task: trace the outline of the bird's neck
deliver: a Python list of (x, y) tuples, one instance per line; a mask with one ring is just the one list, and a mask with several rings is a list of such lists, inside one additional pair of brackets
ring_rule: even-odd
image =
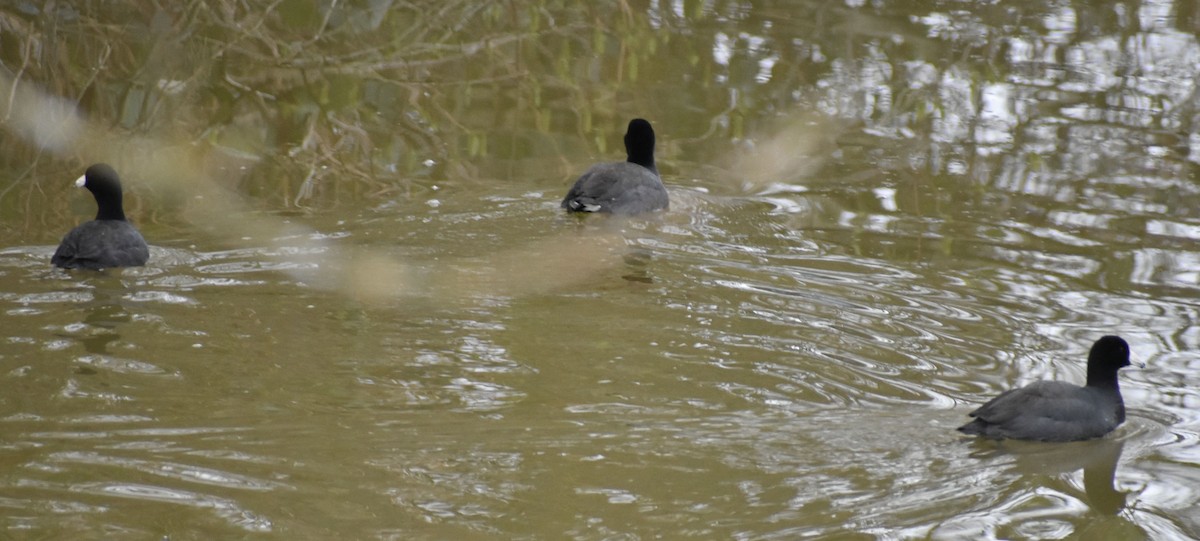
[(1088, 371), (1086, 386), (1114, 390), (1119, 390), (1119, 386), (1117, 372), (1113, 371)]
[(644, 167), (657, 174), (658, 173), (656, 167), (653, 152), (647, 153), (628, 152), (627, 157), (627, 161)]
[(108, 205), (99, 206), (95, 220), (127, 220), (123, 208), (122, 197), (117, 197), (114, 201), (110, 201)]

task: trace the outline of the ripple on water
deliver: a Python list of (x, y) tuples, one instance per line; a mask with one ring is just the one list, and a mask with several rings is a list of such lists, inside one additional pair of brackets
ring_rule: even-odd
[[(284, 463), (278, 459), (223, 451), (229, 443), (219, 436), (240, 433), (245, 429), (210, 427), (154, 427), (155, 418), (131, 415), (89, 414), (60, 420), (44, 419), (32, 420), (20, 415), (4, 419), (10, 440), (23, 443), (22, 461), (13, 467), (8, 484), (15, 506), (50, 505), (61, 510), (60, 518), (99, 511), (108, 512), (123, 508), (121, 499), (204, 509), (230, 527), (253, 532), (272, 531), (273, 520), (250, 509), (244, 502), (252, 492), (268, 494), (291, 491), (293, 487), (272, 475)], [(64, 425), (61, 431), (21, 432), (21, 426), (40, 428), (55, 424)], [(41, 526), (48, 531), (71, 532), (71, 521)], [(122, 521), (135, 515), (113, 514), (111, 520)], [(114, 522), (113, 528), (127, 527)]]
[(199, 304), (196, 300), (190, 297), (166, 291), (153, 291), (143, 290), (134, 292), (126, 296), (128, 300), (136, 302), (156, 302), (168, 304)]
[(184, 274), (175, 274), (159, 277), (150, 281), (149, 285), (171, 289), (186, 290), (202, 287), (259, 286), (266, 284), (265, 280), (247, 280), (234, 277), (195, 276)]
[[(981, 351), (965, 338), (981, 326), (999, 329), (1010, 314), (1001, 307), (988, 308), (962, 286), (964, 280), (952, 275), (943, 280), (947, 287), (941, 289), (928, 285), (931, 278), (875, 260), (769, 254), (747, 262), (736, 258), (699, 258), (692, 253), (672, 254), (695, 275), (694, 281), (740, 292), (733, 303), (728, 292), (712, 303), (694, 302), (677, 306), (691, 314), (734, 323), (721, 327), (690, 331), (727, 347), (751, 348), (774, 354), (775, 360), (756, 362), (759, 371), (793, 383), (799, 400), (844, 404), (868, 402), (932, 402), (942, 407), (952, 407), (963, 386), (949, 375), (967, 375), (974, 365), (992, 365), (1001, 353)], [(730, 384), (728, 390), (747, 388)]]
[(86, 355), (77, 358), (75, 363), (116, 373), (129, 374), (159, 375), (178, 378), (182, 375), (177, 371), (170, 371), (151, 363), (105, 355)]
[(197, 272), (208, 274), (229, 274), (236, 275), (269, 272), (283, 272), (299, 270), (310, 270), (320, 268), (316, 262), (305, 262), (281, 260), (277, 261), (269, 261), (256, 260), (252, 261), (236, 261), (199, 265), (193, 269)]
[(93, 298), (93, 292), (84, 290), (71, 290), (67, 291), (52, 291), (23, 294), (13, 298), (12, 302), (19, 304), (62, 303), (78, 303), (91, 301)]
[(263, 533), (272, 531), (273, 525), (271, 520), (242, 507), (235, 500), (185, 490), (166, 488), (158, 486), (127, 483), (77, 483), (65, 487), (68, 492), (99, 496), (125, 498), (153, 502), (174, 504), (205, 509), (209, 510), (232, 526), (246, 531)]
[(439, 523), (449, 521), (463, 521), (470, 527), (484, 532), (499, 533), (494, 521), (505, 515), (505, 504), (530, 488), (520, 478), (520, 470), (525, 464), (523, 453), (490, 451), (480, 444), (471, 444), (466, 452), (447, 455), (435, 432), (425, 436), (434, 439), (425, 446), (407, 446), (393, 453), (368, 460), (368, 465), (377, 470), (379, 475), (395, 480), (383, 492), (391, 501), (396, 512), (424, 523)]
[(200, 467), (195, 465), (159, 460), (148, 460), (93, 452), (66, 451), (48, 454), (44, 459), (48, 462), (57, 464), (64, 469), (71, 466), (95, 466), (127, 469), (175, 480), (242, 490), (268, 491), (290, 487), (279, 482), (264, 480), (211, 468)]

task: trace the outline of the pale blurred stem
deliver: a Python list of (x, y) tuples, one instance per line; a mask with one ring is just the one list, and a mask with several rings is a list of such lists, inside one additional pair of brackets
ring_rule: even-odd
[(8, 122), (12, 112), (17, 89), (20, 84), (21, 78), (29, 63), (30, 56), (34, 45), (32, 33), (26, 38), (22, 53), (22, 63), (20, 67), (14, 75), (11, 88), (7, 102), (7, 107), (4, 119), (0, 123), (6, 123)]

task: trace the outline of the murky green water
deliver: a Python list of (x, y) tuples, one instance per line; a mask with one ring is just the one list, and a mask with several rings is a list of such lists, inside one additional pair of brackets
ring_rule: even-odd
[[(1200, 133), (1197, 129), (1200, 11), (1189, 2), (871, 2), (329, 3), (302, 1), (253, 3), (10, 3), (0, 8), (0, 311), (0, 539), (655, 539), (1191, 539), (1200, 537), (1200, 430), (1196, 320), (1200, 315)], [(974, 406), (1005, 388), (1046, 377), (1082, 382), (1087, 348), (1101, 334), (1122, 334), (1147, 368), (1121, 374), (1130, 420), (1104, 440), (1059, 445), (974, 442), (953, 431)], [(574, 177), (594, 161), (619, 159), (624, 124), (637, 115), (653, 121), (673, 207), (666, 214), (625, 220), (563, 216), (556, 205)], [(62, 234), (95, 210), (86, 194), (67, 188), (88, 163), (104, 160), (124, 173), (129, 214), (154, 246), (150, 266), (103, 274), (51, 270), (48, 257)]]

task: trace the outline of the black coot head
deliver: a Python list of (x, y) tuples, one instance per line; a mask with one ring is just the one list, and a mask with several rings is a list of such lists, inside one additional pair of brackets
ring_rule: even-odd
[(122, 189), (118, 175), (112, 167), (106, 164), (98, 163), (89, 167), (83, 176), (76, 180), (76, 186), (87, 188), (93, 195), (98, 205), (97, 220), (111, 219), (116, 220), (125, 220), (125, 215), (123, 209), (123, 200)]
[(1121, 368), (1131, 365), (1130, 356), (1130, 349), (1126, 341), (1117, 336), (1107, 335), (1097, 340), (1090, 349), (1088, 360), (1089, 369), (1094, 366), (1099, 369), (1115, 371)]
[(636, 118), (630, 121), (624, 139), (628, 157), (627, 161), (646, 167), (652, 170), (656, 170), (654, 162), (655, 135), (650, 123), (642, 118)]

